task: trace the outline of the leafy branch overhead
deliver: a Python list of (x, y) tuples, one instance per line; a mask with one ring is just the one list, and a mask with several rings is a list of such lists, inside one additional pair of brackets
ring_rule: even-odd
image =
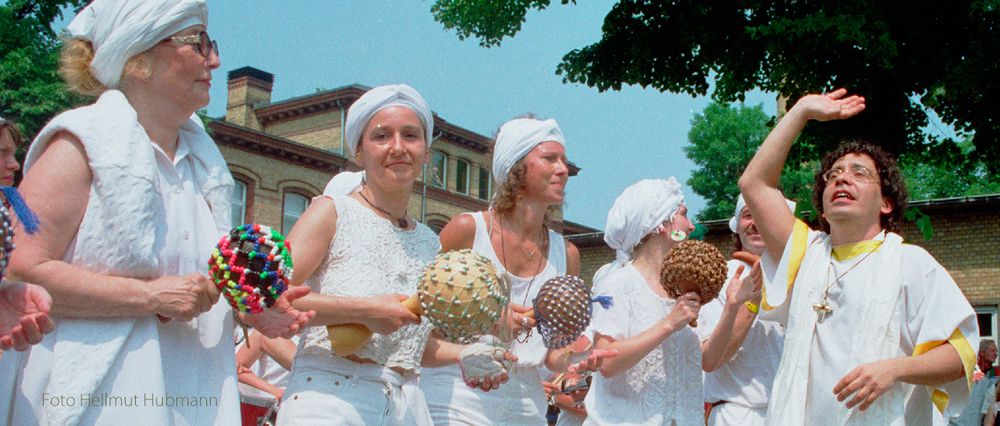
[[(927, 109), (933, 110), (944, 122), (971, 136), (974, 149), (959, 161), (985, 164), (991, 173), (1000, 172), (1000, 102), (1000, 32), (1000, 0), (989, 0), (915, 3), (901, 0), (853, 0), (801, 2), (758, 0), (731, 2), (619, 0), (604, 19), (602, 40), (566, 53), (556, 71), (568, 82), (582, 83), (601, 90), (618, 90), (624, 85), (637, 85), (677, 93), (705, 96), (712, 86), (715, 99), (726, 102), (743, 99), (743, 93), (755, 89), (780, 93), (794, 100), (803, 94), (845, 86), (867, 98), (867, 111), (848, 121), (810, 125), (805, 138), (811, 140), (806, 157), (828, 149), (842, 138), (868, 138), (898, 154), (927, 150)], [(437, 0), (431, 8), (437, 20), (463, 37), (477, 37), (483, 46), (495, 46), (520, 31), (528, 11), (548, 8), (550, 1), (528, 0), (501, 1)]]

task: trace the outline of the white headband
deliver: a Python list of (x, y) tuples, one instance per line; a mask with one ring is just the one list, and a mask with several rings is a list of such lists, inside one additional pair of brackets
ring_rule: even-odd
[(169, 36), (195, 25), (208, 25), (208, 10), (204, 0), (143, 1), (139, 0), (95, 0), (80, 12), (66, 28), (71, 37), (88, 41), (93, 45), (94, 55), (89, 68), (96, 79), (109, 89), (118, 88), (125, 64), (130, 58), (151, 48)]
[[(746, 202), (743, 195), (741, 193), (738, 197), (735, 210), (734, 215), (729, 222), (729, 228), (733, 233), (737, 233), (738, 231), (739, 218), (743, 210), (746, 206)], [(795, 202), (785, 198), (785, 202), (791, 212), (794, 214), (795, 210), (796, 204)]]
[(630, 260), (634, 247), (647, 235), (673, 216), (680, 208), (684, 199), (681, 186), (673, 176), (667, 179), (648, 179), (642, 180), (626, 188), (616, 200), (608, 214), (604, 238), (610, 247), (616, 250), (616, 260), (620, 265)]
[(531, 151), (535, 146), (548, 141), (556, 141), (565, 147), (565, 141), (560, 128), (554, 119), (542, 120), (528, 118), (512, 119), (502, 125), (496, 139), (492, 161), (492, 172), (498, 188), (507, 180), (510, 171), (517, 162)]
[(397, 106), (403, 106), (413, 111), (421, 122), (424, 128), (427, 147), (431, 145), (433, 137), (433, 113), (424, 98), (413, 88), (404, 84), (379, 86), (368, 91), (351, 105), (346, 118), (345, 129), (346, 146), (351, 156), (354, 157), (362, 135), (366, 126), (376, 113), (386, 108)]

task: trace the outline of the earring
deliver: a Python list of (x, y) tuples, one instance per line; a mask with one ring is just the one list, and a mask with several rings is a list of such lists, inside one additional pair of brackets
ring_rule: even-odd
[(684, 240), (687, 238), (687, 234), (683, 231), (675, 230), (670, 233), (670, 236), (673, 241), (679, 242)]

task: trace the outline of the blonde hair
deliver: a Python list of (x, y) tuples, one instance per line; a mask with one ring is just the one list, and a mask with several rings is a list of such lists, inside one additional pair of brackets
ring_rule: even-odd
[[(97, 80), (90, 70), (90, 65), (93, 60), (94, 54), (93, 45), (89, 41), (78, 39), (65, 39), (61, 53), (59, 72), (67, 84), (69, 90), (85, 96), (97, 96), (109, 89)], [(150, 77), (152, 70), (152, 57), (148, 50), (131, 57), (126, 63), (122, 75), (123, 79), (130, 78), (144, 79)]]

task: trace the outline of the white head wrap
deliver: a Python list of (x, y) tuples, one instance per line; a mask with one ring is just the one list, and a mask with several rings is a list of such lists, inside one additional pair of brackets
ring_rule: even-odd
[[(729, 228), (733, 233), (737, 233), (739, 222), (739, 218), (743, 209), (746, 207), (746, 202), (743, 195), (741, 193), (738, 197), (735, 210), (734, 215), (729, 222)], [(796, 204), (795, 202), (785, 198), (785, 202), (791, 212), (794, 214), (795, 210)]]
[(604, 238), (610, 247), (616, 250), (616, 262), (622, 265), (630, 260), (633, 249), (644, 237), (668, 220), (678, 211), (684, 200), (680, 184), (671, 176), (669, 179), (648, 179), (642, 180), (626, 188), (616, 200), (608, 214)]
[(348, 112), (346, 119), (345, 130), (346, 146), (351, 156), (354, 157), (365, 128), (374, 115), (383, 109), (395, 106), (402, 106), (410, 109), (417, 115), (424, 128), (427, 147), (430, 147), (433, 136), (433, 113), (424, 98), (413, 88), (404, 84), (379, 86), (370, 90), (353, 103)]
[(191, 26), (208, 24), (208, 10), (204, 0), (180, 0), (160, 1), (126, 0), (94, 0), (76, 16), (66, 29), (71, 37), (91, 42), (94, 50), (94, 56), (89, 68), (94, 77), (109, 89), (118, 88), (125, 63), (128, 59), (151, 48), (166, 38)]
[(510, 171), (517, 162), (531, 151), (535, 146), (548, 141), (556, 141), (565, 147), (565, 139), (555, 119), (541, 120), (529, 118), (520, 118), (511, 120), (502, 125), (496, 139), (492, 161), (492, 173), (498, 187), (506, 181)]
[(323, 191), (323, 195), (332, 196), (337, 196), (348, 195), (352, 193), (358, 188), (360, 187), (365, 175), (365, 171), (355, 172), (343, 171), (334, 176), (328, 183)]

